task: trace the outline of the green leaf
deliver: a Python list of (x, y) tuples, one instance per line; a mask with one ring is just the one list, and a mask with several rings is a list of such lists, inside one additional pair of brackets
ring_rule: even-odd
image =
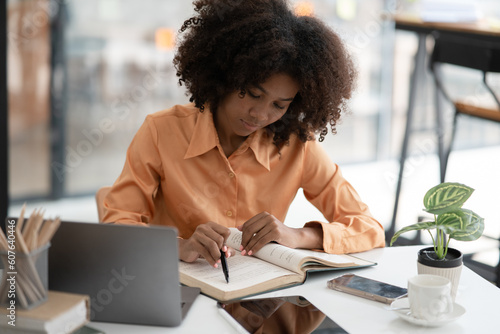
[(466, 209), (461, 209), (465, 217), (465, 228), (455, 230), (449, 232), (449, 237), (461, 241), (472, 241), (477, 239), (483, 234), (484, 228), (484, 219), (474, 212), (470, 210)]
[(463, 205), (466, 200), (470, 197), (474, 190), (474, 189), (462, 184), (456, 183), (442, 183), (430, 189), (424, 196), (424, 204), (426, 211), (435, 214), (440, 214), (458, 209)]
[(391, 246), (401, 234), (409, 231), (418, 230), (426, 230), (436, 228), (436, 223), (434, 222), (420, 222), (415, 224), (407, 226), (401, 229), (397, 232), (394, 235), (391, 240), (390, 245)]
[(442, 230), (447, 234), (450, 234), (459, 231), (465, 230), (467, 223), (468, 218), (461, 208), (452, 212), (448, 212), (440, 214), (437, 219), (436, 223), (437, 225), (437, 229)]

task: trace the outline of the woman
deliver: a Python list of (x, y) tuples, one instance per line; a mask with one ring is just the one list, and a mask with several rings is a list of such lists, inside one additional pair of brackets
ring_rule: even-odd
[[(179, 255), (181, 260), (191, 262), (202, 256), (215, 268), (220, 261), (220, 249), (230, 255), (224, 243), (229, 234), (228, 227), (238, 227), (242, 232), (242, 255), (251, 255), (271, 241), (295, 248), (321, 249), (329, 253), (351, 253), (384, 246), (384, 232), (350, 184), (343, 178), (337, 165), (333, 164), (315, 139), (316, 134), (322, 142), (330, 127), (333, 132), (354, 87), (355, 71), (351, 60), (338, 36), (317, 18), (294, 15), (285, 0), (218, 1), (201, 0), (194, 2), (196, 15), (185, 22), (180, 30), (183, 34), (174, 61), (180, 84), (186, 87), (192, 103), (171, 108), (148, 116), (129, 147), (125, 167), (103, 203), (107, 211), (103, 221), (121, 223), (149, 223), (154, 219), (157, 223), (176, 227), (179, 232)], [(299, 188), (303, 188), (306, 198), (322, 212), (328, 222), (308, 222), (301, 228), (290, 228), (283, 223), (287, 211)]]

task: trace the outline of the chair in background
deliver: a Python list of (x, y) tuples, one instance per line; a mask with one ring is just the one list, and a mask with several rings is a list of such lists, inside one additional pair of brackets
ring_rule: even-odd
[[(464, 116), (477, 118), (487, 121), (500, 122), (500, 102), (499, 98), (491, 87), (487, 80), (488, 73), (500, 73), (500, 44), (499, 40), (473, 38), (455, 34), (438, 33), (434, 34), (435, 43), (430, 62), (430, 66), (436, 87), (436, 104), (440, 169), (441, 182), (444, 182), (449, 156), (453, 146), (458, 118)], [(473, 105), (452, 98), (446, 85), (440, 74), (439, 68), (440, 64), (448, 64), (475, 70), (482, 72), (483, 83), (496, 105), (491, 108)], [(494, 267), (472, 260), (473, 254), (464, 254), (464, 261), (467, 266), (485, 278), (496, 283), (500, 288), (500, 262)], [(454, 106), (454, 114), (450, 140), (445, 146), (444, 142), (444, 127), (442, 113), (440, 106), (439, 91)], [(500, 235), (496, 238), (485, 236), (499, 242), (495, 245), (500, 249)]]
[[(500, 122), (500, 102), (499, 98), (488, 83), (487, 78), (488, 73), (500, 73), (500, 41), (496, 41), (484, 40), (452, 34), (434, 33), (435, 45), (431, 57), (430, 66), (438, 92), (442, 93), (446, 99), (452, 103), (455, 111), (452, 128), (451, 138), (448, 144), (444, 145), (442, 140), (443, 134), (443, 122), (438, 93), (436, 96), (436, 103), (438, 128), (440, 140), (439, 154), (441, 165), (441, 181), (444, 182), (447, 164), (452, 147), (456, 131), (456, 125), (458, 116), (465, 115), (489, 121)], [(481, 71), (483, 76), (483, 84), (490, 93), (496, 104), (494, 108), (490, 108), (468, 104), (463, 101), (452, 99), (441, 77), (439, 69), (439, 64), (448, 64)]]
[[(167, 214), (165, 207), (163, 203), (163, 195), (161, 189), (157, 189), (159, 190), (153, 196), (154, 198), (155, 214), (152, 220), (146, 223), (156, 225), (161, 225), (162, 218)], [(110, 185), (99, 188), (95, 196), (96, 202), (99, 222), (102, 222), (102, 218), (104, 217), (105, 211), (103, 203), (104, 199), (111, 189)]]

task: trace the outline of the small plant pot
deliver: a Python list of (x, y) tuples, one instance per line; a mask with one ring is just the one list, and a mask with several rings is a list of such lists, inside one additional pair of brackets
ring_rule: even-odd
[(428, 247), (418, 251), (417, 268), (418, 274), (430, 274), (442, 276), (447, 278), (451, 281), (452, 287), (451, 293), (453, 301), (455, 300), (460, 279), (463, 263), (463, 254), (458, 250), (453, 248), (449, 248), (445, 259), (439, 260), (436, 255), (433, 247)]

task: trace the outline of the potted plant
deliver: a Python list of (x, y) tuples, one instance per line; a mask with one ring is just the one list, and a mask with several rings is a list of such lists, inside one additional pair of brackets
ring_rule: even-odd
[[(475, 190), (463, 184), (446, 182), (438, 185), (428, 190), (424, 197), (424, 203), (425, 211), (434, 215), (434, 221), (419, 222), (401, 229), (395, 233), (390, 242), (391, 246), (402, 233), (418, 230), (427, 230), (431, 236), (433, 243), (432, 247), (424, 248), (419, 251), (417, 265), (419, 274), (435, 274), (444, 276), (452, 280), (452, 297), (455, 298), (461, 271), (463, 257), (461, 251), (448, 247), (451, 239), (462, 241), (472, 241), (477, 239), (482, 235), (484, 228), (484, 219), (474, 212), (461, 207)], [(430, 230), (436, 230), (434, 236)]]

